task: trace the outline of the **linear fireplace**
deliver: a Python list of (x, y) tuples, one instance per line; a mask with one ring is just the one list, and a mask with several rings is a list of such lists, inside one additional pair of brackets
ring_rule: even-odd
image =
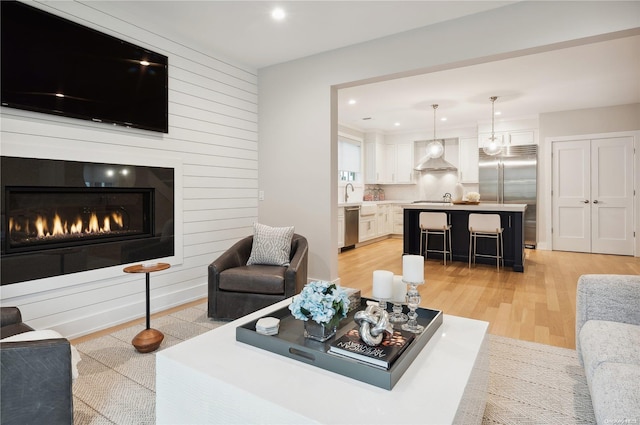
[(2, 157), (2, 231), (1, 284), (7, 284), (174, 255), (173, 223), (174, 209), (174, 169), (168, 168), (8, 157)]
[(90, 188), (6, 187), (5, 192), (6, 204), (5, 211), (8, 221), (6, 253), (23, 252), (60, 247), (69, 247), (117, 239), (138, 238), (144, 236), (152, 236), (153, 199), (154, 189), (108, 188)]

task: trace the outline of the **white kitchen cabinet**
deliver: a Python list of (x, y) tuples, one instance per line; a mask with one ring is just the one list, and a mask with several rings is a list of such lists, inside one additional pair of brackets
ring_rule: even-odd
[(383, 135), (376, 133), (367, 133), (365, 136), (364, 150), (365, 148), (365, 184), (377, 184), (386, 183), (387, 175), (387, 170), (385, 158), (386, 151), (386, 146), (383, 142)]
[(511, 131), (509, 134), (509, 138), (507, 141), (512, 145), (522, 145), (537, 144), (535, 138), (535, 130), (524, 130), (522, 131)]
[(345, 241), (345, 219), (344, 208), (339, 206), (338, 211), (338, 248), (340, 248), (344, 247)]
[(363, 203), (360, 210), (359, 229), (359, 242), (361, 242), (377, 237), (377, 205), (373, 203)]
[(393, 228), (393, 224), (392, 217), (390, 211), (390, 204), (379, 204), (377, 207), (377, 216), (376, 223), (377, 229), (376, 236), (383, 236), (387, 235), (391, 233)]
[(375, 214), (370, 216), (361, 216), (359, 223), (359, 242), (363, 242), (375, 238), (377, 235), (376, 216)]
[[(495, 137), (499, 138), (505, 145), (522, 145), (537, 144), (535, 135), (537, 130), (531, 129), (527, 130), (523, 130), (505, 131), (495, 132)], [(479, 134), (478, 144), (481, 149), (483, 147), (485, 142), (491, 137), (491, 133), (484, 132)]]
[(413, 178), (414, 174), (413, 142), (409, 142), (407, 143), (399, 143), (395, 145), (395, 152), (394, 156), (395, 162), (395, 168), (392, 177), (392, 182), (396, 184), (411, 184), (415, 182)]
[(479, 183), (479, 160), (478, 139), (474, 137), (475, 138), (459, 138), (459, 181), (462, 183)]
[(392, 205), (393, 224), (393, 228), (392, 233), (394, 234), (398, 234), (402, 235), (404, 233), (403, 220), (404, 212), (404, 208), (400, 205)]

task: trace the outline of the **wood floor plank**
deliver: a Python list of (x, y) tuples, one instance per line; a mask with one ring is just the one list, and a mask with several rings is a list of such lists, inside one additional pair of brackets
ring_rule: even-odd
[[(441, 260), (429, 259), (425, 262), (425, 284), (419, 287), (423, 307), (438, 309), (448, 314), (466, 317), (490, 322), (489, 333), (568, 348), (575, 348), (575, 304), (577, 280), (581, 274), (640, 274), (640, 258), (623, 256), (526, 249), (525, 254), (525, 273), (518, 273), (506, 268), (497, 272), (495, 266), (478, 264), (469, 269), (467, 262), (456, 262), (443, 265)], [(402, 274), (403, 239), (391, 238), (340, 253), (338, 257), (338, 271), (342, 286), (359, 288), (364, 296), (371, 296), (373, 271), (378, 269), (389, 270), (397, 274)]]

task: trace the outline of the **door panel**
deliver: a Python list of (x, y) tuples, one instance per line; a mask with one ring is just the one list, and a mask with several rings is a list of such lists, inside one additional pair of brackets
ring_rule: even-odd
[(609, 139), (599, 139), (591, 141), (591, 157), (592, 179), (591, 183), (592, 209), (592, 252), (599, 253), (625, 255), (633, 255), (634, 249), (633, 226), (633, 139), (629, 136)]
[(582, 252), (591, 252), (590, 196), (590, 140), (579, 140), (578, 141), (558, 142), (553, 142), (553, 185), (552, 206), (553, 236), (552, 241), (554, 250), (558, 250)]
[(552, 204), (553, 236), (552, 241), (554, 250), (562, 250), (623, 255), (634, 255), (633, 157), (633, 137), (619, 137), (615, 138), (553, 142), (553, 187)]

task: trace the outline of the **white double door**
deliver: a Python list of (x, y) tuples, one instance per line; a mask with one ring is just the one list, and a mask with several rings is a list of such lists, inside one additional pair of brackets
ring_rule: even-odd
[(553, 141), (553, 185), (552, 204), (553, 236), (552, 241), (554, 250), (626, 255), (634, 255), (634, 207), (633, 166), (634, 162), (633, 137), (616, 137), (589, 140)]

